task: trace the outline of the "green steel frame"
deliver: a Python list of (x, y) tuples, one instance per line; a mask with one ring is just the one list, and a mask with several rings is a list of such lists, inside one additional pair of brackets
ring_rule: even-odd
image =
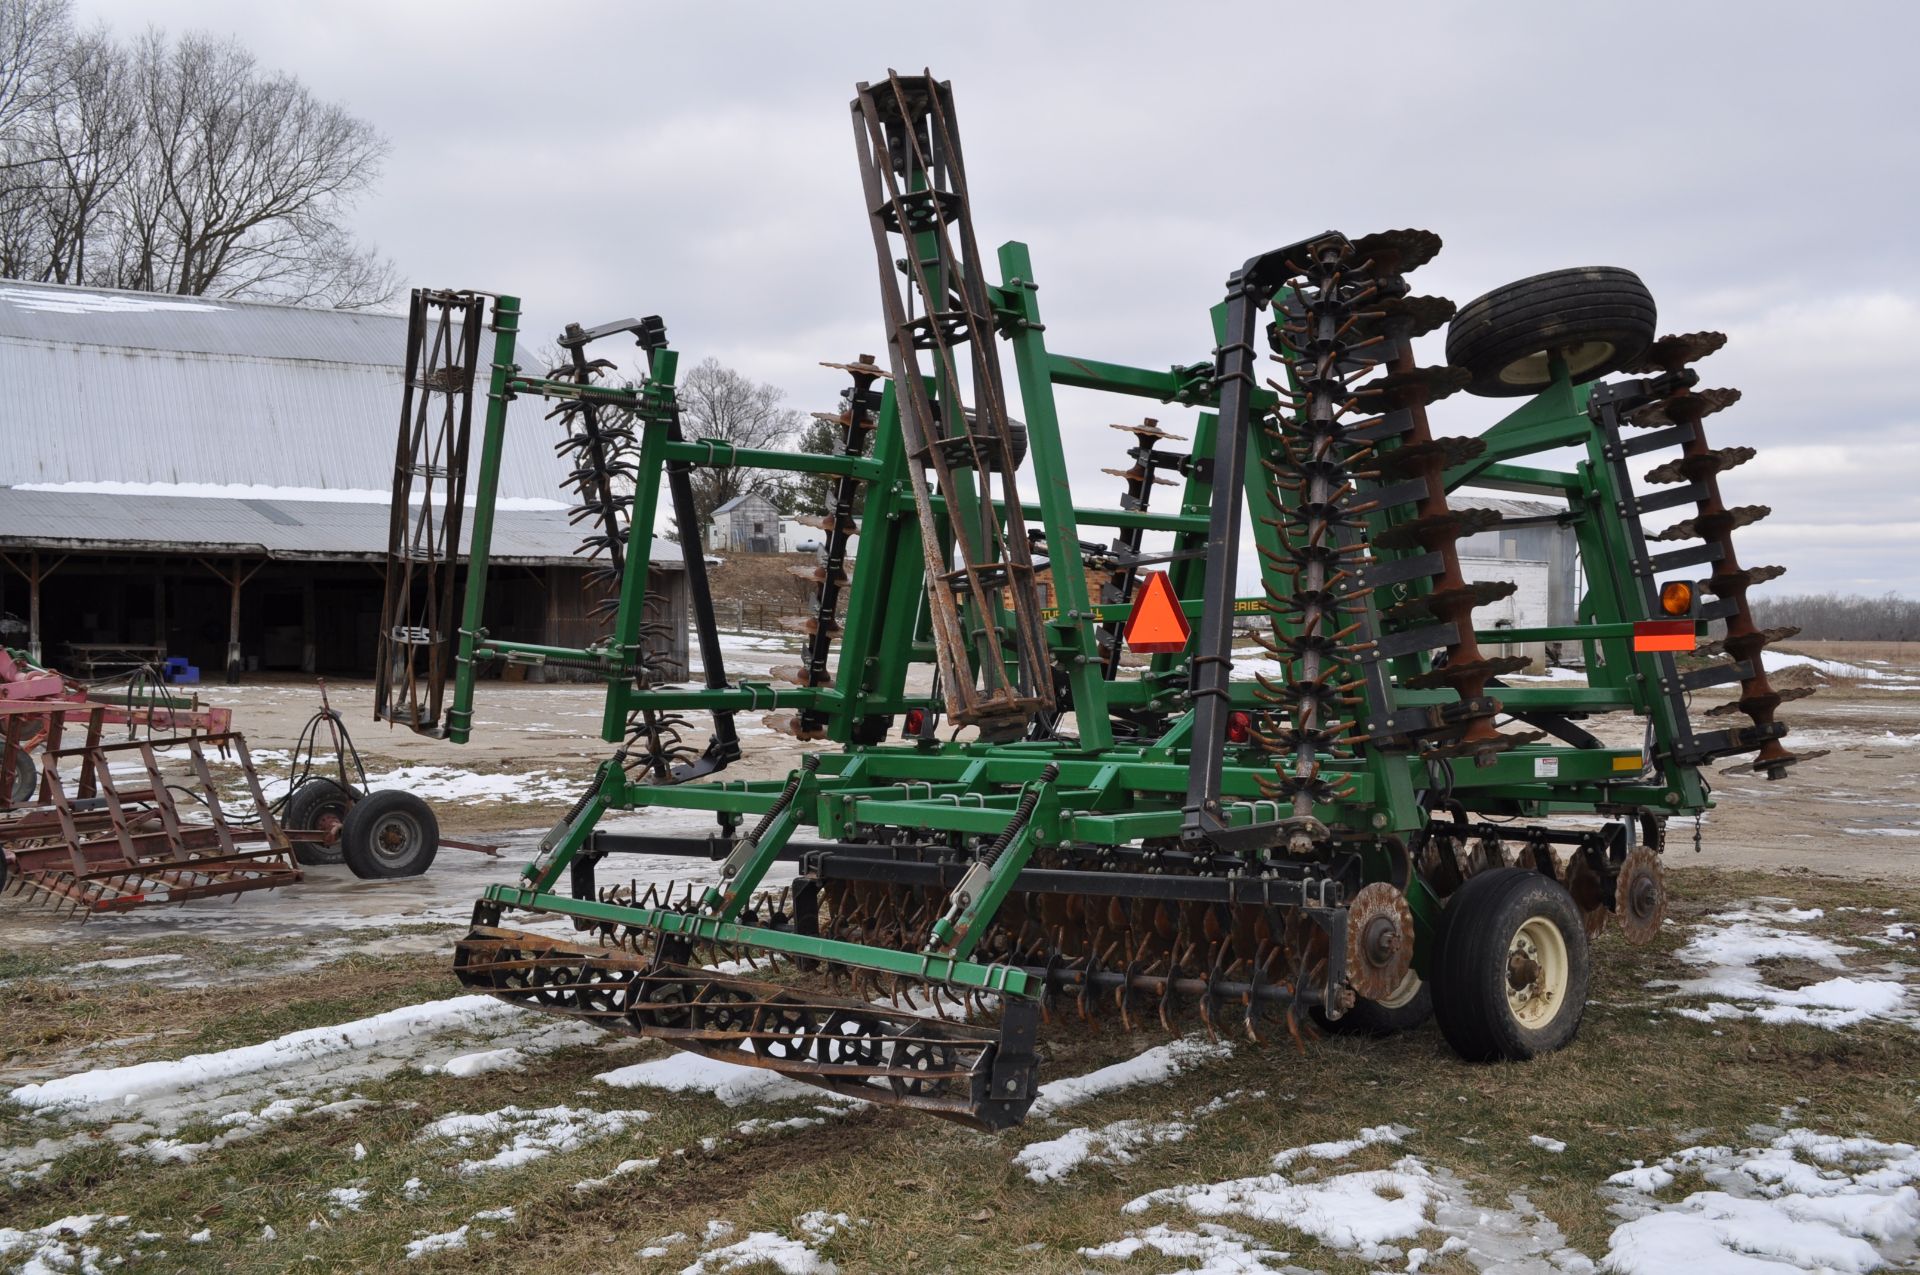
[[(921, 584), (926, 560), (893, 386), (883, 396), (872, 455), (859, 458), (747, 449), (709, 440), (670, 441), (676, 353), (652, 348), (644, 384), (632, 391), (526, 376), (514, 365), (519, 301), (503, 295), (494, 301), (494, 342), (448, 739), (470, 738), (476, 672), (481, 661), (562, 659), (603, 669), (607, 686), (602, 737), (617, 744), (633, 711), (809, 709), (839, 748), (785, 779), (661, 785), (633, 782), (616, 759), (603, 764), (592, 790), (548, 836), (519, 883), (488, 889), (487, 903), (728, 942), (1016, 995), (1032, 992), (1027, 973), (968, 960), (1017, 874), (1036, 850), (1059, 845), (1125, 847), (1178, 836), (1194, 740), (1185, 691), (1188, 655), (1156, 655), (1144, 669), (1107, 678), (1095, 630), (1125, 608), (1094, 603), (1078, 571), (1055, 572), (1056, 605), (1044, 620), (1049, 653), (1065, 684), (1078, 735), (997, 743), (886, 738), (902, 713), (940, 711), (936, 698), (907, 690), (909, 668), (935, 659)], [(1580, 624), (1479, 633), (1483, 643), (1564, 642), (1584, 648), (1590, 685), (1502, 687), (1504, 711), (1530, 716), (1630, 712), (1648, 723), (1646, 750), (1528, 743), (1459, 770), (1381, 749), (1327, 765), (1351, 790), (1314, 814), (1362, 854), (1371, 880), (1394, 872), (1387, 845), (1426, 824), (1422, 793), (1442, 785), (1467, 812), (1497, 816), (1581, 813), (1692, 815), (1710, 804), (1698, 769), (1674, 759), (1685, 728), (1670, 697), (1656, 693), (1657, 660), (1633, 651), (1633, 623), (1648, 618), (1642, 585), (1625, 564), (1624, 501), (1582, 388), (1560, 368), (1553, 384), (1485, 431), (1486, 452), (1448, 474), (1448, 483), (1524, 491), (1563, 501), (1587, 570)], [(664, 467), (670, 462), (856, 477), (868, 490), (834, 683), (809, 688), (742, 679), (720, 689), (639, 689), (632, 674)], [(1029, 249), (1016, 241), (998, 251), (1002, 283), (989, 289), (1000, 336), (1012, 354), (1028, 434), (1034, 499), (1020, 515), (1044, 528), (1048, 545), (1075, 546), (1085, 526), (1173, 533), (1172, 586), (1191, 616), (1222, 605), (1265, 614), (1262, 602), (1204, 596), (1202, 569), (1213, 497), (1208, 462), (1221, 424), (1214, 362), (1197, 360), (1152, 370), (1050, 351)], [(627, 569), (610, 638), (589, 648), (549, 647), (495, 640), (480, 625), (508, 401), (523, 396), (594, 398), (632, 412), (642, 424)], [(917, 953), (850, 944), (741, 922), (751, 893), (801, 828), (831, 841), (876, 828), (905, 828), (977, 838), (999, 851), (976, 862), (949, 913)], [(1177, 511), (1164, 512), (1077, 506), (1070, 493), (1056, 386), (1200, 409)], [(652, 807), (712, 812), (733, 847), (720, 886), (693, 912), (602, 903), (566, 893), (565, 875), (605, 812)], [(1258, 782), (1272, 767), (1256, 747), (1227, 746), (1217, 797), (1226, 827), (1259, 826), (1278, 817)], [(1424, 654), (1395, 661), (1395, 708), (1431, 708), (1455, 698), (1452, 690), (1406, 690), (1399, 683), (1428, 666)], [(1271, 491), (1250, 463), (1244, 494), (1256, 543), (1270, 538)], [(1414, 878), (1407, 891), (1420, 936), (1417, 969), (1440, 905)], [(1257, 709), (1254, 682), (1236, 678), (1228, 689), (1234, 708)], [(1263, 562), (1263, 583), (1283, 593), (1288, 583)], [(1251, 396), (1255, 417), (1277, 401), (1262, 389)], [(747, 818), (761, 820), (754, 832), (733, 836)], [(1271, 447), (1253, 428), (1250, 447)], [(1126, 724), (1161, 723), (1143, 734)]]

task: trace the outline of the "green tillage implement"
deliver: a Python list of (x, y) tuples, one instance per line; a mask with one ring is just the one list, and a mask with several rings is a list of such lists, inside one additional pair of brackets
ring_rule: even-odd
[[(829, 456), (682, 438), (670, 348), (657, 318), (567, 331), (572, 363), (542, 378), (515, 365), (518, 301), (498, 295), (462, 619), (452, 632), (426, 589), (391, 591), (382, 712), (459, 743), (469, 736), (477, 668), (498, 659), (593, 670), (607, 682), (603, 738), (619, 746), (516, 882), (488, 888), (456, 959), (462, 981), (520, 1004), (791, 1075), (835, 1090), (997, 1129), (1021, 1119), (1035, 1094), (1039, 1022), (1069, 1012), (1245, 1032), (1403, 1029), (1431, 1014), (1466, 1058), (1525, 1058), (1571, 1041), (1584, 1008), (1589, 941), (1610, 919), (1634, 942), (1652, 936), (1667, 907), (1659, 861), (1667, 821), (1709, 806), (1702, 766), (1731, 756), (1774, 778), (1794, 764), (1764, 671), (1745, 591), (1777, 571), (1739, 567), (1730, 532), (1766, 511), (1724, 506), (1715, 476), (1752, 452), (1707, 447), (1701, 420), (1738, 396), (1697, 386), (1690, 364), (1719, 346), (1717, 333), (1655, 339), (1653, 301), (1629, 271), (1573, 269), (1507, 285), (1461, 310), (1406, 286), (1440, 241), (1427, 231), (1315, 235), (1248, 261), (1178, 363), (1147, 369), (1055, 352), (1026, 245), (1004, 244), (993, 283), (975, 245), (950, 89), (927, 76), (860, 86), (852, 110), (882, 289), (890, 371), (861, 355), (835, 421), (846, 446)], [(690, 583), (705, 685), (673, 688), (648, 606), (651, 540), (664, 490), (697, 568), (688, 473), (713, 464), (832, 478), (803, 663), (764, 681), (727, 677), (703, 570)], [(556, 403), (594, 556), (618, 566), (608, 637), (581, 649), (502, 642), (483, 628), (488, 553), (509, 400), (537, 396)], [(1455, 542), (1501, 519), (1453, 496), (1468, 485), (1547, 497), (1578, 544), (1587, 579), (1578, 624), (1476, 632), (1471, 613), (1515, 586), (1465, 578)], [(1131, 425), (1119, 509), (1074, 503), (1059, 387), (1189, 408), (1191, 445), (1150, 419)], [(1119, 659), (1120, 626), (1149, 569), (1164, 569), (1194, 632), (1184, 651)], [(822, 747), (783, 780), (706, 779), (739, 756), (732, 717), (744, 711)], [(596, 865), (617, 853), (709, 854), (722, 862), (714, 885), (677, 891), (597, 884)], [(458, 482), (441, 457), (467, 454), (461, 412), (401, 437), (402, 482)], [(1425, 406), (1460, 389), (1523, 400), (1475, 438), (1433, 437)], [(1552, 642), (1584, 655), (1586, 686), (1505, 684), (1525, 661), (1486, 651)], [(607, 833), (602, 816), (641, 808), (712, 812), (717, 835), (706, 839)], [(580, 349), (614, 331), (639, 337), (647, 374), (633, 389), (601, 383)], [(1731, 726), (1699, 730), (1687, 715), (1692, 690), (1737, 682)], [(501, 925), (508, 912), (570, 917), (591, 942), (571, 943)], [(1612, 713), (1638, 720), (1641, 747), (1607, 747), (1579, 724)], [(1446, 323), (1449, 365), (1416, 366), (1412, 341)], [(420, 372), (419, 393), (457, 395), (471, 368)], [(1010, 352), (1024, 426), (1024, 457), (1000, 370)], [(422, 553), (397, 514), (394, 562), (418, 566)], [(1243, 543), (1258, 567), (1259, 595), (1236, 598)], [(444, 719), (395, 705), (436, 704), (449, 667), (454, 691)], [(683, 741), (701, 712), (715, 723), (704, 753)], [(760, 889), (780, 861), (798, 864), (790, 889)], [(1250, 671), (1235, 626), (1267, 649)], [(1688, 517), (1656, 532), (1641, 518), (1668, 509)], [(1149, 509), (1155, 488), (1173, 485), (1178, 508)]]

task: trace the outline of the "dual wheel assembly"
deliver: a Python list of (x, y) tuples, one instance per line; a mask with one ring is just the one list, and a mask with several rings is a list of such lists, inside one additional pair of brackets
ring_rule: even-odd
[(287, 828), (323, 834), (320, 840), (294, 840), (292, 849), (302, 865), (330, 865), (344, 862), (358, 878), (383, 880), (425, 874), (440, 848), (437, 819), (425, 800), (402, 790), (357, 791), (329, 778), (313, 778), (297, 787), (289, 797), (281, 819)]
[(1476, 874), (1449, 898), (1434, 938), (1427, 980), (1410, 971), (1390, 994), (1380, 999), (1359, 999), (1337, 1020), (1313, 1011), (1320, 1025), (1336, 1034), (1383, 1036), (1414, 1029), (1434, 1017), (1453, 1052), (1470, 1061), (1524, 1060), (1565, 1047), (1575, 1037), (1586, 1005), (1590, 971), (1588, 934), (1580, 910), (1564, 886), (1540, 872), (1521, 868), (1499, 868)]

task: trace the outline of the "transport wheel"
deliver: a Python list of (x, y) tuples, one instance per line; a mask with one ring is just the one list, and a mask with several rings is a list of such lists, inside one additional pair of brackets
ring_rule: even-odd
[(14, 768), (10, 799), (15, 804), (26, 804), (33, 802), (41, 777), (41, 771), (36, 759), (25, 747), (15, 744), (14, 749)]
[(1318, 1026), (1332, 1034), (1374, 1037), (1384, 1037), (1419, 1028), (1433, 1015), (1431, 988), (1416, 973), (1409, 971), (1398, 988), (1388, 998), (1379, 1001), (1357, 998), (1352, 1008), (1338, 1019), (1327, 1019), (1321, 1006), (1313, 1006), (1309, 1012)]
[(1472, 374), (1469, 392), (1494, 397), (1530, 395), (1550, 384), (1549, 354), (1557, 352), (1566, 359), (1574, 383), (1588, 382), (1631, 364), (1652, 343), (1656, 328), (1656, 307), (1649, 291), (1635, 273), (1618, 267), (1586, 267), (1550, 272), (1522, 279), (1491, 291), (1460, 309), (1449, 325), (1446, 346), (1447, 362)]
[(1522, 1060), (1562, 1048), (1574, 1038), (1585, 1009), (1589, 983), (1589, 950), (1580, 912), (1565, 887), (1540, 873), (1523, 869), (1496, 869), (1473, 876), (1449, 899), (1436, 933), (1432, 969), (1434, 1015), (1451, 1048), (1467, 1061)]
[(438, 851), (438, 823), (427, 803), (412, 794), (398, 790), (377, 790), (369, 793), (351, 806), (343, 827), (341, 840), (346, 863), (356, 876), (369, 879), (397, 878), (420, 875), (428, 869)]
[(281, 817), (283, 827), (305, 830), (335, 830), (336, 835), (330, 843), (306, 840), (291, 842), (297, 862), (303, 865), (329, 865), (344, 862), (343, 838), (338, 835), (355, 800), (353, 795), (333, 779), (314, 778), (301, 785), (290, 795)]

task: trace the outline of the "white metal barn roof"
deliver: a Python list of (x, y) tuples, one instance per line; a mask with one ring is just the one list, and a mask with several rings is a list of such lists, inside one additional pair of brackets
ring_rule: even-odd
[[(0, 280), (0, 415), (6, 422), (6, 447), (0, 447), (0, 486), (40, 483), (252, 484), (271, 487), (384, 492), (390, 490), (406, 348), (405, 316), (329, 310)], [(519, 401), (512, 408), (499, 490), (503, 497), (559, 500), (566, 467), (551, 450), (558, 433), (537, 401)], [(476, 397), (473, 426), (478, 431), (485, 400)]]
[[(389, 507), (365, 502), (134, 495), (30, 490), (0, 492), (0, 549), (35, 547), (41, 550), (263, 556), (271, 559), (384, 560), (388, 543)], [(496, 512), (491, 558), (496, 563), (586, 565), (574, 552), (586, 532), (568, 525), (563, 514), (503, 510)], [(684, 563), (679, 547), (656, 537), (649, 560), (657, 565), (676, 569)], [(462, 551), (470, 541), (471, 513), (462, 524)]]

